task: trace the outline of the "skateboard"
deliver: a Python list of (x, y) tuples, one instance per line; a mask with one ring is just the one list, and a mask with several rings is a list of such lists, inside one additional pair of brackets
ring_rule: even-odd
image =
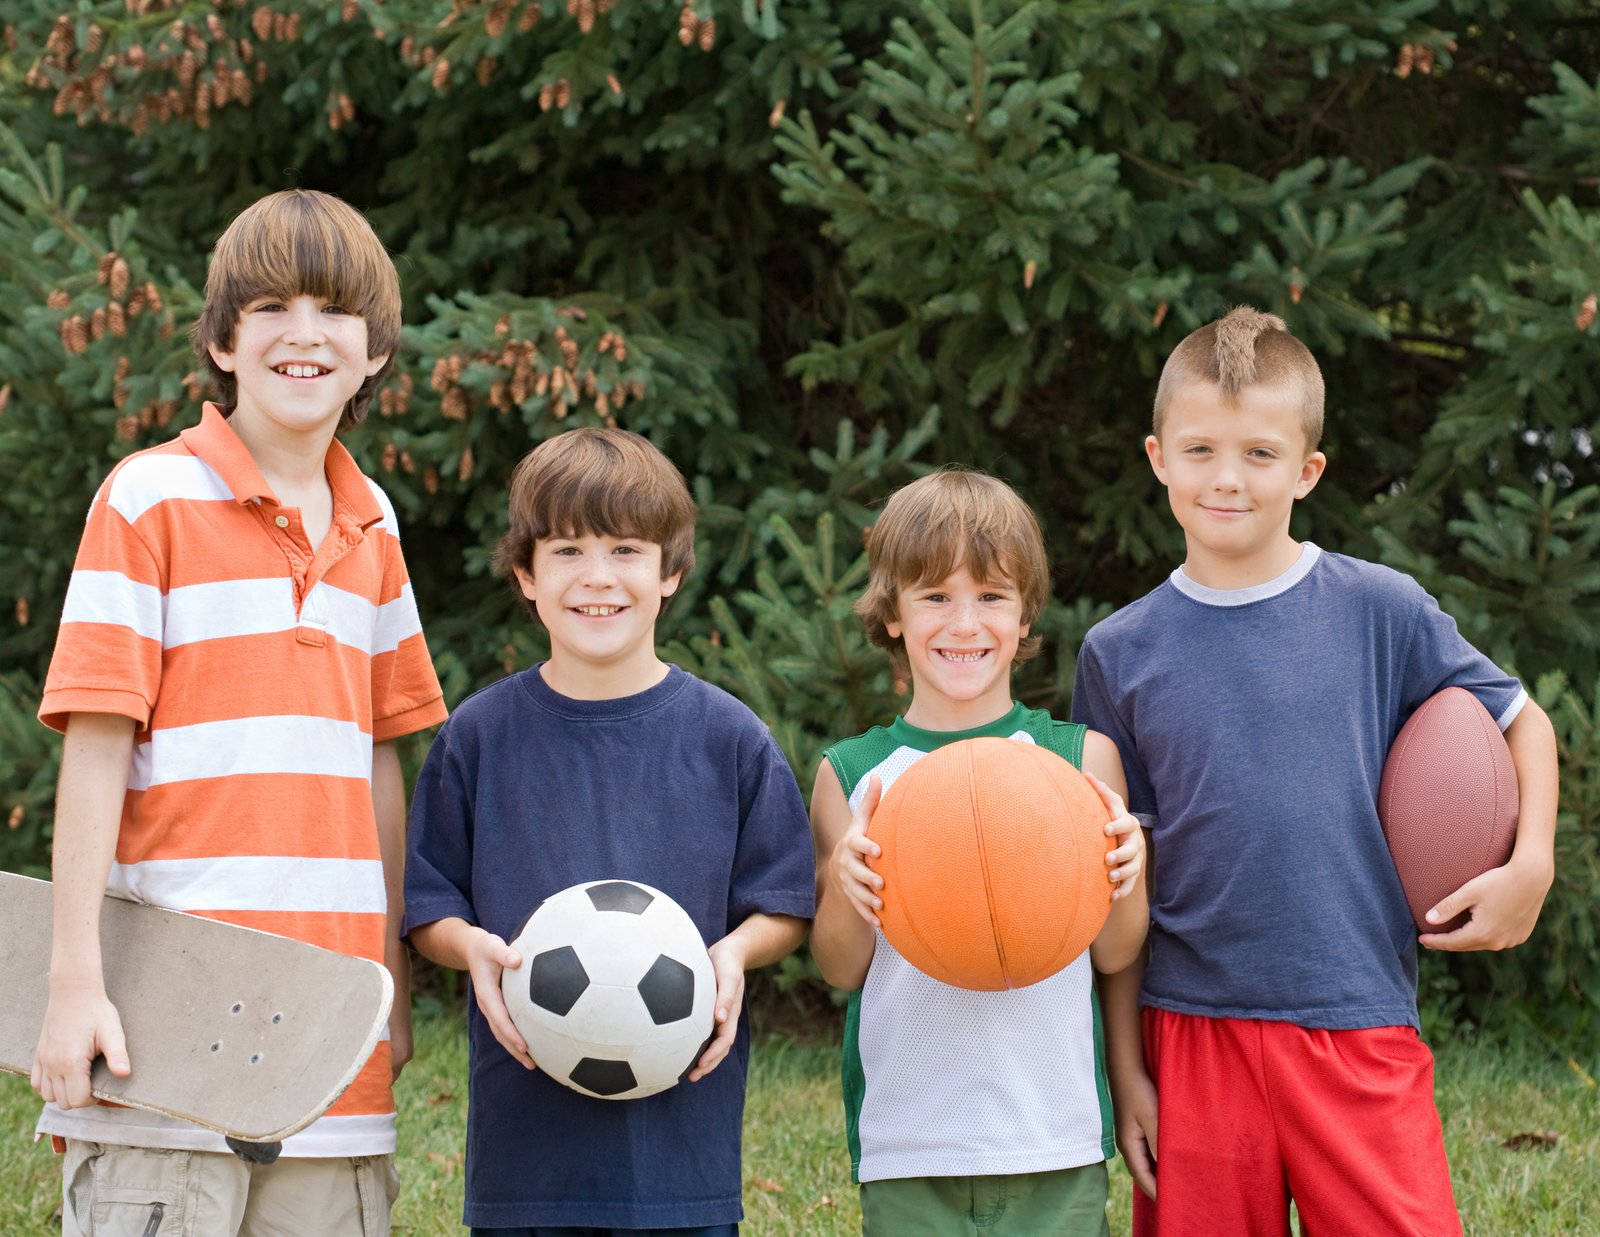
[[(183, 1119), (224, 1134), (233, 1150), (248, 1161), (271, 1163), (278, 1143), (320, 1116), (354, 1079), (373, 1051), (385, 1027), (393, 996), (392, 979), (384, 966), (272, 934), (107, 896), (101, 911), (103, 967), (108, 996), (120, 1014), (132, 1069), (127, 1079), (111, 1075), (102, 1057), (94, 1062), (90, 1086), (95, 1097)], [(52, 884), (12, 873), (0, 875), (0, 1069), (27, 1075), (47, 1004), (52, 910)]]

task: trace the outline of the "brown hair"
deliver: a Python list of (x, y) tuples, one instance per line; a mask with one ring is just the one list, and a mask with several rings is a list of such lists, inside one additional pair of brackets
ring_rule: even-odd
[[(521, 598), (514, 569), (530, 570), (536, 541), (552, 537), (592, 535), (636, 537), (662, 546), (661, 578), (690, 574), (694, 565), (695, 504), (678, 469), (656, 446), (636, 433), (614, 428), (583, 427), (567, 431), (543, 442), (523, 457), (512, 475), (508, 499), (509, 527), (495, 548), (494, 569), (509, 580)], [(526, 607), (537, 617), (532, 603), (523, 598)]]
[(1323, 431), (1325, 388), (1320, 369), (1308, 348), (1289, 333), (1283, 318), (1240, 305), (1221, 318), (1193, 331), (1176, 346), (1162, 369), (1154, 402), (1152, 433), (1159, 439), (1169, 403), (1179, 388), (1197, 382), (1215, 383), (1230, 400), (1250, 386), (1297, 390), (1300, 397), (1300, 424), (1305, 436), (1307, 455), (1316, 450)]
[[(873, 643), (889, 651), (899, 673), (908, 670), (903, 638), (888, 635), (887, 624), (899, 621), (899, 594), (902, 589), (940, 581), (962, 566), (978, 581), (1006, 580), (1021, 594), (1023, 623), (1034, 624), (1049, 600), (1049, 571), (1041, 529), (1033, 512), (1006, 482), (969, 468), (948, 467), (904, 486), (889, 498), (868, 539), (869, 580), (854, 608)], [(1020, 642), (1014, 662), (1021, 663), (1037, 653), (1042, 638), (1035, 632)]]
[(209, 348), (231, 353), (243, 307), (261, 295), (287, 300), (302, 294), (327, 299), (366, 320), (369, 358), (387, 354), (391, 360), (363, 383), (342, 414), (338, 429), (347, 429), (363, 420), (373, 395), (386, 376), (400, 341), (401, 303), (398, 275), (390, 256), (360, 212), (334, 196), (313, 190), (289, 189), (264, 197), (239, 214), (215, 243), (207, 275), (203, 310), (189, 334), (197, 355), (210, 372), (225, 413), (231, 413), (238, 402), (235, 376), (216, 365)]

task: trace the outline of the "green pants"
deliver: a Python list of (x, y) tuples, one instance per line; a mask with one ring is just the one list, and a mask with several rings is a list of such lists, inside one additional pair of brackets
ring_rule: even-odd
[(889, 1179), (863, 1183), (860, 1187), (864, 1237), (972, 1237), (1109, 1237), (1106, 1209), (1109, 1179), (1104, 1161), (1078, 1168), (1018, 1175)]

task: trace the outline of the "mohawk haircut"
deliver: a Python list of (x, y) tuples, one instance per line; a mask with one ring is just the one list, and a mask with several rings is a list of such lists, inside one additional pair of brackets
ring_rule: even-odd
[(1260, 387), (1296, 393), (1300, 401), (1300, 422), (1308, 454), (1317, 449), (1323, 431), (1325, 387), (1319, 367), (1308, 349), (1290, 333), (1283, 318), (1240, 305), (1221, 318), (1194, 331), (1179, 343), (1165, 363), (1155, 396), (1152, 432), (1159, 439), (1169, 403), (1179, 388), (1195, 383), (1214, 383), (1229, 400), (1236, 400), (1245, 389)]

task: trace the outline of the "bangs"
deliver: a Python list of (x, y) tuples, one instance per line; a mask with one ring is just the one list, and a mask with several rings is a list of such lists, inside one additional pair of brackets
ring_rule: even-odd
[(596, 474), (564, 476), (541, 488), (534, 498), (530, 517), (534, 539), (573, 537), (592, 535), (639, 539), (666, 545), (682, 522), (681, 504), (667, 501), (663, 495), (644, 485), (621, 482)]
[(302, 294), (325, 299), (365, 318), (381, 318), (385, 296), (394, 294), (396, 278), (392, 264), (363, 219), (348, 207), (336, 212), (299, 196), (265, 200), (254, 227), (230, 229), (218, 243), (215, 267), (221, 275), (220, 298), (240, 307), (261, 295), (287, 300)]

